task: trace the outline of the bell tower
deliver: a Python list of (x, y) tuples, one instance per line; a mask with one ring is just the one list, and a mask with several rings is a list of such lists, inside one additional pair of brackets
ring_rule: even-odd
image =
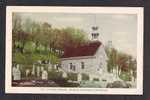
[(97, 23), (96, 18), (97, 20), (96, 15), (95, 13), (93, 16), (92, 14), (93, 18), (93, 23), (94, 21), (92, 28), (91, 26), (92, 30), (91, 35), (91, 40), (94, 41), (98, 41), (99, 39), (99, 31), (98, 33), (99, 26), (98, 28), (96, 21)]
[(92, 31), (91, 35), (92, 37), (92, 41), (97, 41), (99, 38), (98, 26), (92, 26)]

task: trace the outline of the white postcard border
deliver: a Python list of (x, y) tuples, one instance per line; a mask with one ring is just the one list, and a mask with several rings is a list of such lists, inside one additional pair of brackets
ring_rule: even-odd
[[(143, 93), (143, 33), (144, 35), (143, 29), (144, 25), (143, 24), (143, 7), (69, 7), (69, 8), (64, 6), (58, 7), (60, 6), (52, 6), (48, 7), (36, 6), (37, 7), (29, 6), (7, 6), (6, 9), (6, 45), (5, 68), (5, 92), (8, 93), (28, 93), (33, 94), (37, 93), (42, 94), (117, 94), (137, 95), (142, 95)], [(137, 32), (137, 88), (129, 88), (125, 89), (113, 88), (75, 88), (47, 87), (12, 87), (11, 84), (11, 74), (12, 56), (11, 58), (12, 52), (12, 12), (58, 12), (77, 13), (103, 13), (128, 14), (137, 14), (138, 18)]]

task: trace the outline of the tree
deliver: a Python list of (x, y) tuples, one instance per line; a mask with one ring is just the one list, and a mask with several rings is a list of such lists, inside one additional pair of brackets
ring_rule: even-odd
[(128, 75), (132, 75), (131, 74), (132, 71), (135, 77), (136, 69), (136, 60), (133, 59), (132, 56), (122, 52), (117, 51), (115, 48), (111, 48), (107, 47), (105, 48), (108, 58), (107, 67), (109, 68), (107, 68), (109, 72), (112, 72), (114, 68), (115, 70), (116, 68), (118, 76), (122, 73), (128, 73)]
[(69, 46), (77, 46), (87, 43), (89, 41), (87, 37), (86, 38), (86, 34), (83, 30), (72, 28), (73, 27), (68, 27), (62, 30), (63, 31), (64, 41), (63, 40), (64, 44), (64, 47)]
[(22, 20), (21, 16), (17, 13), (12, 13), (12, 33), (14, 34), (19, 32), (22, 31)]
[(117, 60), (117, 50), (113, 48), (106, 48), (106, 52), (109, 59), (108, 60), (108, 65), (107, 63), (108, 69), (109, 70), (107, 71), (112, 72), (114, 68), (117, 69), (117, 62), (116, 64)]
[[(53, 28), (52, 25), (46, 22), (40, 23), (36, 22), (29, 18), (23, 19), (20, 15), (15, 13), (13, 19), (13, 32), (15, 33), (14, 36), (13, 40), (15, 40), (14, 44), (18, 47), (13, 50), (18, 50), (20, 51), (15, 53), (22, 53), (22, 55), (29, 57), (32, 59), (32, 57), (40, 60), (46, 59), (47, 61), (48, 59), (53, 60), (50, 58), (56, 58), (54, 62), (56, 62), (61, 55), (66, 46), (78, 46), (86, 43), (88, 40), (85, 34), (86, 34), (83, 30), (74, 28), (73, 27), (69, 27), (61, 29), (57, 28)], [(34, 57), (34, 55), (37, 56), (41, 56), (41, 58), (37, 57), (38, 58)], [(31, 57), (28, 55), (33, 55)], [(18, 58), (20, 57), (22, 56), (18, 56)]]
[(20, 31), (21, 33), (22, 29), (22, 20), (20, 15), (16, 13), (12, 13), (12, 39), (13, 37), (12, 44), (13, 49), (14, 47), (13, 51), (16, 47), (16, 45), (15, 44), (17, 40), (18, 42), (18, 35)]
[(51, 30), (51, 25), (45, 22), (43, 23), (42, 23), (41, 27), (40, 31), (41, 30), (39, 34), (40, 36), (40, 40), (39, 38), (41, 45), (43, 45), (45, 48), (45, 50), (48, 48), (49, 40), (53, 38), (52, 37), (51, 33), (52, 35)]

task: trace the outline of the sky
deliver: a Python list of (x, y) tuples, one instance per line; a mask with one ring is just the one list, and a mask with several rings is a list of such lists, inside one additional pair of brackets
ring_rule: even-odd
[(26, 13), (21, 13), (19, 14), (23, 17), (21, 18), (29, 18), (37, 22), (47, 22), (53, 26), (51, 27), (59, 28), (72, 27), (82, 29), (86, 32), (90, 38), (92, 30), (91, 27), (97, 25), (99, 28), (98, 33), (99, 31), (99, 39), (104, 45), (104, 46), (106, 45), (108, 41), (112, 41), (112, 43), (113, 47), (122, 52), (124, 52), (133, 56), (134, 57), (136, 57), (137, 53), (136, 51), (137, 45), (137, 15), (133, 14), (110, 14), (97, 13), (93, 14), (89, 13), (50, 13), (33, 13), (30, 12)]

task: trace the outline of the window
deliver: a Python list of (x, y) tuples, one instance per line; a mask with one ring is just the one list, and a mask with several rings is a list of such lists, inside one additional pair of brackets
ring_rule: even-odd
[(75, 65), (74, 65), (72, 70), (75, 71), (76, 69)]
[(72, 63), (70, 63), (70, 64), (70, 68), (72, 71), (73, 67)]
[(85, 66), (84, 62), (81, 62), (81, 69), (84, 69), (85, 67)]
[(99, 35), (99, 33), (92, 33), (92, 37), (95, 38), (97, 38)]
[(99, 68), (101, 69), (103, 65), (102, 61), (101, 63), (100, 61)]
[(76, 70), (75, 65), (74, 66), (71, 62), (70, 64), (70, 70), (76, 71), (74, 70)]

